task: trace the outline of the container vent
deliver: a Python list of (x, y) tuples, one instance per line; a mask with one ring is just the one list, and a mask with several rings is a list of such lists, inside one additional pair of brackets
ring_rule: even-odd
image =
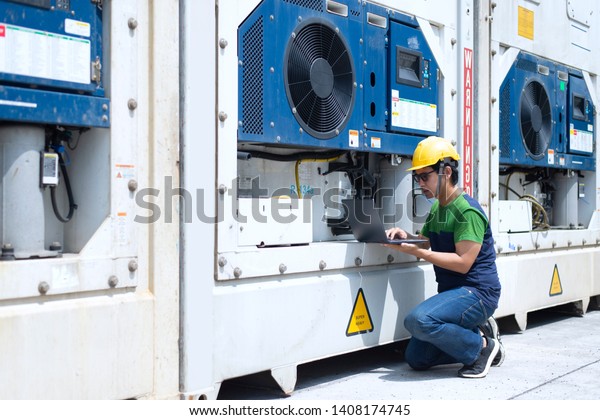
[(503, 158), (511, 158), (510, 131), (510, 83), (506, 83), (501, 92), (501, 97), (500, 104), (501, 102), (500, 115), (500, 156)]
[(315, 10), (319, 12), (323, 12), (324, 10), (323, 6), (324, 2), (323, 0), (284, 0), (284, 2), (296, 5), (297, 6), (311, 9)]
[(242, 60), (243, 64), (242, 77), (242, 116), (243, 120), (242, 129), (243, 133), (262, 135), (264, 130), (263, 123), (263, 119), (264, 99), (263, 95), (264, 39), (264, 27), (263, 18), (261, 15), (257, 20), (243, 36), (242, 40), (243, 44), (243, 55)]

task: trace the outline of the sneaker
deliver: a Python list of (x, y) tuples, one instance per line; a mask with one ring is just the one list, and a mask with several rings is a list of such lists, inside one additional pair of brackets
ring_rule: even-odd
[(498, 342), (499, 346), (498, 352), (493, 361), (491, 365), (497, 367), (503, 364), (505, 356), (505, 349), (500, 338), (499, 329), (496, 320), (492, 317), (490, 317), (485, 324), (479, 327), (484, 336), (494, 338)]
[(483, 348), (477, 360), (471, 365), (466, 365), (458, 371), (458, 375), (465, 378), (482, 378), (486, 376), (494, 358), (498, 352), (499, 346), (498, 342), (494, 338), (486, 337), (487, 342), (487, 346)]

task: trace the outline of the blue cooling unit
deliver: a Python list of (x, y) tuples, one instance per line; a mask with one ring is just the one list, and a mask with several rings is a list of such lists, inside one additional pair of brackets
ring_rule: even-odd
[[(238, 28), (239, 76), (239, 118), (238, 141), (245, 143), (266, 143), (300, 147), (311, 147), (411, 154), (419, 140), (429, 134), (438, 134), (437, 79), (437, 65), (414, 18), (398, 14), (391, 17), (386, 9), (369, 3), (319, 0), (264, 0)], [(420, 127), (410, 115), (418, 112), (421, 117), (426, 107), (427, 116), (418, 120), (427, 122)], [(392, 110), (399, 104), (403, 107), (401, 117), (393, 116)]]
[(525, 53), (520, 53), (500, 88), (500, 164), (528, 167), (544, 167), (579, 170), (595, 170), (593, 107), (590, 94), (583, 79), (581, 71)]
[(101, 2), (86, 0), (2, 0), (0, 4), (0, 71), (0, 120), (33, 123), (89, 127), (109, 127), (109, 101), (105, 98), (102, 74), (102, 17)]

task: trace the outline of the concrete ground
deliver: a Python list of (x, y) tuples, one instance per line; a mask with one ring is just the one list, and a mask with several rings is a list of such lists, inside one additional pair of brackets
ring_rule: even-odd
[(464, 379), (457, 376), (460, 365), (443, 366), (423, 372), (412, 371), (403, 359), (402, 354), (406, 342), (392, 344), (306, 364), (298, 367), (298, 378), (295, 392), (289, 397), (282, 394), (268, 373), (259, 374), (224, 382), (218, 399), (237, 400), (273, 400), (280, 399), (303, 400), (532, 400), (600, 400), (600, 310), (590, 310), (582, 317), (566, 313), (559, 308), (529, 313), (527, 330), (519, 332), (514, 321), (511, 317), (498, 320), (502, 341), (506, 350), (506, 359), (501, 367), (492, 367), (487, 377), (483, 379)]

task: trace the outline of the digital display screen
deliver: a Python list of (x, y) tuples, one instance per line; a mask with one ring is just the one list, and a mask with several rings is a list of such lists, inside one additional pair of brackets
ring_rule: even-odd
[(422, 57), (420, 52), (411, 50), (398, 46), (396, 48), (396, 82), (399, 83), (414, 86), (421, 87), (422, 85), (421, 79), (422, 73), (421, 69)]
[(573, 108), (572, 112), (573, 118), (580, 120), (585, 121), (587, 120), (585, 98), (577, 96), (578, 95), (573, 95)]

